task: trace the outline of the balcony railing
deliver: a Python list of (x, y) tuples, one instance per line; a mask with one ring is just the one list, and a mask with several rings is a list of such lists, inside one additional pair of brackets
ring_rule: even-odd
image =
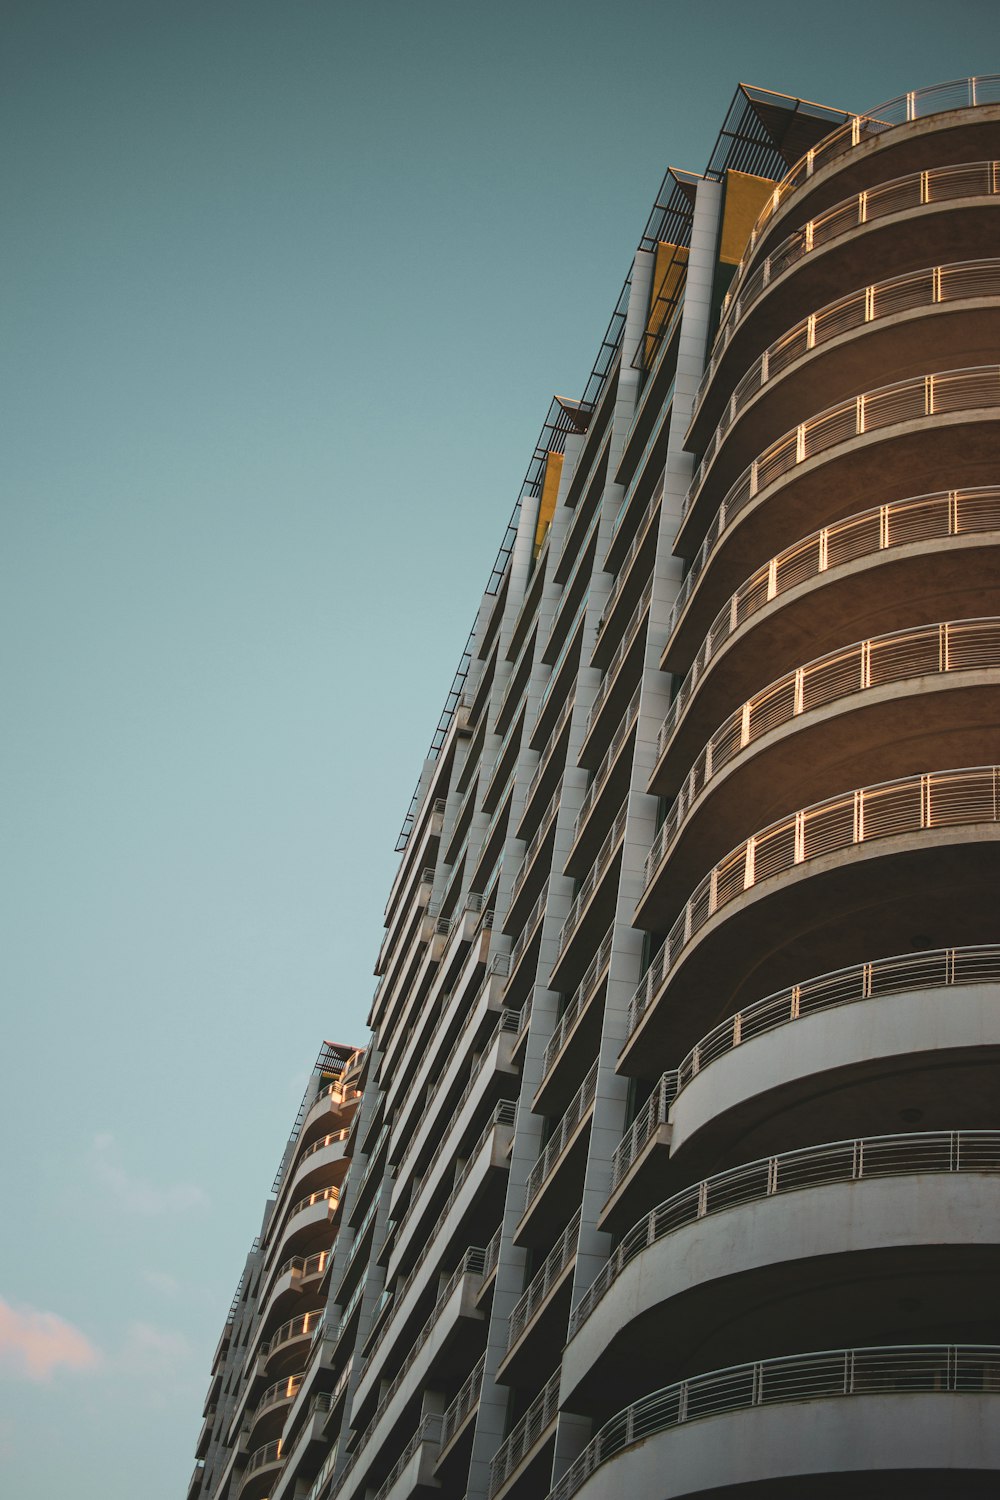
[(997, 822), (1000, 811), (1000, 766), (985, 766), (912, 775), (828, 798), (773, 823), (740, 844), (703, 877), (688, 900), (633, 997), (629, 1014), (629, 1033), (634, 1032), (650, 1002), (690, 940), (718, 910), (760, 883), (819, 857), (884, 838), (934, 829)]
[(582, 1211), (578, 1209), (568, 1222), (566, 1227), (513, 1309), (508, 1319), (507, 1352), (511, 1349), (524, 1332), (529, 1322), (548, 1295), (552, 1287), (576, 1254)]
[(450, 1442), (468, 1415), (479, 1402), (482, 1386), (486, 1356), (484, 1351), (457, 1394), (444, 1413), (441, 1419), (441, 1447), (442, 1451)]
[(722, 723), (696, 758), (659, 831), (646, 858), (644, 883), (648, 885), (670, 848), (698, 796), (719, 772), (753, 742), (804, 714), (865, 691), (911, 679), (1000, 666), (1000, 617), (939, 623), (870, 638), (796, 668), (755, 694)]
[(764, 1360), (692, 1377), (642, 1398), (607, 1422), (548, 1494), (547, 1500), (569, 1500), (600, 1466), (633, 1444), (694, 1420), (760, 1406), (876, 1395), (953, 1394), (996, 1394), (1000, 1386), (1000, 1345), (919, 1345), (869, 1346)]
[(609, 928), (597, 952), (591, 961), (545, 1048), (542, 1069), (543, 1082), (548, 1075), (576, 1022), (586, 1009), (596, 992), (602, 975), (610, 960), (614, 924)]
[(240, 1488), (242, 1489), (253, 1475), (263, 1468), (281, 1462), (283, 1450), (282, 1439), (270, 1442), (257, 1450), (250, 1456), (243, 1474)]
[(300, 1373), (276, 1382), (267, 1388), (256, 1404), (251, 1421), (255, 1423), (262, 1413), (268, 1408), (292, 1401), (295, 1397), (302, 1384), (302, 1377)]
[(597, 854), (585, 880), (575, 897), (560, 930), (557, 960), (565, 952), (582, 916), (584, 909), (609, 869), (619, 845), (623, 839), (626, 825), (628, 804), (627, 797), (618, 812)]
[(724, 309), (744, 294), (743, 282), (762, 234), (773, 216), (790, 196), (809, 181), (817, 171), (869, 140), (898, 125), (954, 109), (984, 106), (1000, 102), (1000, 74), (967, 77), (911, 91), (883, 104), (865, 115), (852, 115), (801, 157), (773, 190), (757, 217), (727, 296)]
[(696, 495), (729, 431), (758, 392), (802, 355), (850, 331), (904, 311), (936, 306), (970, 298), (996, 297), (1000, 292), (1000, 260), (989, 259), (943, 264), (870, 284), (820, 308), (794, 325), (760, 355), (737, 383), (689, 485), (689, 495)]
[(551, 1174), (579, 1124), (589, 1112), (595, 1097), (599, 1061), (595, 1061), (564, 1113), (555, 1131), (529, 1173), (526, 1185), (525, 1202), (525, 1213), (532, 1204)]
[(569, 1329), (571, 1338), (628, 1264), (648, 1247), (696, 1221), (734, 1207), (799, 1190), (838, 1183), (920, 1174), (993, 1173), (1000, 1171), (1000, 1130), (960, 1130), (901, 1134), (850, 1139), (775, 1155), (715, 1174), (676, 1193), (646, 1215), (626, 1235), (573, 1312)]
[(372, 1500), (385, 1500), (399, 1477), (421, 1445), (427, 1442), (436, 1441), (439, 1437), (442, 1417), (438, 1414), (430, 1414), (423, 1418), (405, 1446), (400, 1456), (375, 1494)]
[(656, 489), (643, 514), (638, 523), (635, 535), (618, 568), (615, 582), (604, 606), (597, 633), (599, 639), (627, 584), (632, 566), (652, 526), (660, 511), (663, 489), (662, 483)]
[(609, 662), (594, 698), (588, 717), (584, 739), (590, 734), (613, 687), (622, 664), (639, 633), (641, 627), (649, 608), (652, 594), (652, 577), (645, 586), (633, 613), (626, 625), (617, 647)]
[(558, 1409), (560, 1370), (557, 1369), (508, 1436), (497, 1450), (491, 1462), (490, 1482), (488, 1494), (491, 1500), (555, 1419)]
[(266, 1355), (277, 1350), (281, 1346), (299, 1338), (313, 1335), (316, 1329), (323, 1321), (323, 1310), (318, 1310), (301, 1315), (281, 1325), (269, 1341), (262, 1343), (260, 1350), (261, 1355)]
[(535, 933), (544, 915), (549, 893), (549, 880), (547, 879), (511, 949), (508, 974), (513, 974), (522, 955)]
[(346, 1127), (340, 1130), (328, 1134), (308, 1147), (301, 1155), (299, 1159), (299, 1164), (316, 1152), (338, 1142), (345, 1141), (350, 1133), (350, 1127)]
[(572, 843), (576, 842), (589, 814), (606, 783), (619, 751), (633, 728), (638, 716), (641, 689), (637, 689), (611, 739), (609, 746), (586, 791), (574, 824)]
[(510, 902), (513, 903), (525, 880), (535, 857), (552, 827), (558, 810), (563, 788), (562, 778), (560, 778), (548, 805), (531, 840), (526, 849), (520, 865), (513, 879)]
[(757, 1037), (820, 1012), (889, 995), (923, 990), (1000, 983), (1000, 944), (937, 949), (877, 959), (813, 977), (776, 992), (746, 1007), (712, 1029), (689, 1051), (678, 1067), (665, 1072), (614, 1154), (611, 1189), (617, 1186), (659, 1125), (668, 1119), (669, 1110), (679, 1093), (709, 1064)]
[(317, 1275), (321, 1275), (325, 1269), (331, 1253), (325, 1250), (306, 1258), (300, 1257), (291, 1257), (279, 1266), (272, 1279), (276, 1281), (286, 1274), (295, 1273), (302, 1279)]
[[(657, 739), (657, 757), (661, 756), (705, 671), (730, 636), (765, 606), (785, 592), (836, 567), (904, 545), (1000, 529), (1000, 488), (991, 486), (929, 494), (886, 504), (848, 517), (812, 533), (775, 556), (740, 586), (713, 621), (666, 717)], [(691, 593), (685, 582), (671, 616), (671, 634)]]

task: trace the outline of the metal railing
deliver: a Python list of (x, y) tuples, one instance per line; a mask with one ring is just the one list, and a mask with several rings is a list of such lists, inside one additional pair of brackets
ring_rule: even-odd
[(300, 1337), (311, 1336), (323, 1320), (323, 1309), (301, 1315), (280, 1326), (271, 1339), (261, 1344), (260, 1355), (265, 1356), (282, 1346)]
[(572, 1313), (569, 1331), (571, 1338), (625, 1268), (648, 1247), (698, 1220), (745, 1204), (817, 1186), (908, 1175), (1000, 1172), (1000, 1130), (960, 1130), (899, 1134), (849, 1139), (770, 1156), (715, 1174), (677, 1192), (643, 1217), (625, 1236)]
[(350, 1132), (350, 1127), (346, 1127), (328, 1134), (305, 1149), (299, 1158), (299, 1166), (306, 1159), (316, 1152), (332, 1144), (345, 1140)]
[(534, 904), (514, 942), (511, 949), (508, 976), (513, 974), (522, 955), (538, 928), (544, 915), (549, 893), (549, 879), (547, 878)]
[(588, 737), (594, 726), (617, 678), (621, 666), (639, 633), (641, 626), (650, 606), (653, 580), (649, 578), (633, 613), (626, 625), (617, 647), (609, 662), (596, 693), (588, 715), (584, 738)]
[(611, 925), (584, 974), (545, 1048), (542, 1066), (542, 1082), (546, 1079), (576, 1022), (586, 1009), (596, 993), (602, 976), (610, 961), (614, 924)]
[(628, 801), (626, 797), (609, 830), (580, 889), (575, 896), (560, 930), (558, 941), (557, 961), (565, 951), (579, 923), (585, 907), (600, 884), (611, 864), (619, 845), (623, 841), (627, 817)]
[(530, 1282), (509, 1316), (506, 1351), (511, 1350), (561, 1274), (572, 1261), (576, 1253), (582, 1211), (578, 1209), (568, 1222), (565, 1229)]
[(479, 1402), (482, 1386), (486, 1355), (484, 1351), (457, 1394), (445, 1411), (441, 1419), (441, 1451), (445, 1449), (451, 1441), (468, 1415)]
[(540, 754), (527, 788), (525, 799), (525, 809), (529, 805), (535, 789), (547, 766), (558, 741), (572, 713), (575, 703), (575, 687), (570, 692), (564, 703), (556, 722)]
[(554, 1421), (558, 1411), (560, 1372), (558, 1367), (511, 1432), (494, 1454), (491, 1464), (488, 1496), (493, 1497)]
[(760, 738), (811, 711), (868, 690), (916, 678), (1000, 667), (1000, 617), (938, 623), (870, 638), (818, 658), (782, 676), (742, 704), (716, 730), (693, 763), (652, 844), (645, 863), (644, 885), (649, 886), (697, 798), (719, 771)]
[(399, 1457), (380, 1487), (375, 1493), (373, 1500), (385, 1500), (399, 1476), (422, 1444), (439, 1440), (442, 1420), (440, 1414), (431, 1414), (423, 1417), (408, 1441)]
[(324, 1271), (329, 1258), (332, 1252), (325, 1250), (306, 1258), (300, 1257), (291, 1257), (279, 1266), (273, 1277), (272, 1284), (289, 1272), (297, 1273), (301, 1279), (320, 1274)]
[(563, 788), (563, 781), (561, 777), (531, 840), (527, 846), (523, 858), (513, 879), (509, 904), (513, 904), (527, 876), (533, 861), (554, 823), (558, 810)]
[[(956, 536), (1000, 530), (1000, 487), (991, 486), (932, 493), (881, 505), (853, 515), (814, 532), (777, 554), (748, 578), (729, 599), (710, 626), (658, 733), (656, 756), (661, 756), (704, 673), (724, 643), (749, 619), (781, 594), (834, 568), (880, 552), (923, 541), (938, 541)], [(691, 591), (684, 583), (670, 619), (671, 635)]]
[(250, 1477), (264, 1467), (281, 1462), (283, 1450), (282, 1440), (278, 1439), (258, 1448), (249, 1458), (241, 1480), (241, 1491)]
[(292, 1401), (301, 1387), (303, 1378), (301, 1374), (296, 1374), (277, 1381), (266, 1389), (256, 1404), (251, 1420), (253, 1424), (268, 1407)]
[(862, 144), (896, 126), (953, 109), (977, 107), (1000, 102), (1000, 74), (988, 74), (953, 80), (908, 92), (863, 115), (853, 115), (804, 154), (776, 186), (760, 211), (752, 229), (729, 291), (727, 304), (744, 293), (741, 283), (749, 268), (762, 234), (778, 209), (819, 170)]
[(493, 1235), (484, 1253), (483, 1282), (491, 1275), (498, 1265), (502, 1231), (501, 1225)]
[(663, 487), (661, 483), (657, 487), (637, 525), (636, 533), (618, 568), (614, 584), (605, 603), (597, 629), (597, 636), (599, 640), (628, 582), (632, 566), (647, 536), (654, 521), (659, 515), (662, 499)]
[(581, 631), (589, 597), (589, 591), (582, 600), (577, 613), (567, 632), (566, 638), (539, 699), (536, 715), (536, 723), (544, 712), (550, 696), (557, 682), (561, 678), (562, 669)]
[(702, 1037), (676, 1068), (666, 1071), (616, 1151), (613, 1162), (612, 1189), (616, 1187), (657, 1128), (668, 1119), (669, 1110), (681, 1091), (709, 1064), (755, 1038), (815, 1014), (845, 1005), (912, 991), (1000, 983), (1000, 944), (935, 949), (877, 959), (822, 974), (779, 990), (733, 1014)]
[(915, 774), (830, 797), (776, 821), (741, 843), (703, 877), (682, 910), (630, 1002), (629, 1035), (634, 1030), (686, 944), (718, 910), (762, 882), (819, 857), (887, 837), (933, 829), (997, 822), (1000, 811), (1000, 766), (984, 766)]
[(601, 1465), (638, 1441), (698, 1419), (761, 1406), (870, 1395), (963, 1394), (997, 1394), (1000, 1390), (1000, 1346), (967, 1344), (951, 1345), (918, 1344), (834, 1350), (763, 1360), (695, 1376), (648, 1395), (610, 1419), (548, 1494), (547, 1500), (569, 1500)]
[(641, 688), (637, 689), (612, 737), (606, 752), (594, 774), (587, 789), (575, 820), (571, 843), (575, 843), (588, 816), (607, 781), (620, 749), (631, 732), (638, 717)]
[(729, 431), (753, 398), (772, 380), (804, 354), (849, 331), (905, 311), (948, 304), (954, 301), (1000, 295), (1000, 259), (986, 259), (942, 264), (870, 284), (824, 306), (801, 320), (768, 347), (756, 360), (737, 383), (689, 485), (688, 495), (696, 495)]
[(586, 1117), (594, 1101), (598, 1071), (598, 1062), (596, 1059), (560, 1120), (558, 1126), (530, 1171), (526, 1185), (525, 1202), (526, 1213), (552, 1172), (580, 1122)]

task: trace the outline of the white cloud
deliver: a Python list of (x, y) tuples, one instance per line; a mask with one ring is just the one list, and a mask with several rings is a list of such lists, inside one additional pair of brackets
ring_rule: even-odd
[(62, 1368), (78, 1371), (95, 1369), (101, 1362), (101, 1355), (80, 1330), (54, 1313), (39, 1310), (26, 1306), (13, 1306), (0, 1298), (0, 1369), (7, 1374), (37, 1382), (49, 1380), (55, 1370)]
[(180, 1285), (176, 1278), (166, 1272), (151, 1268), (142, 1270), (142, 1280), (153, 1290), (159, 1294), (171, 1298), (177, 1296), (180, 1290)]
[(92, 1155), (94, 1170), (99, 1180), (128, 1211), (145, 1216), (158, 1216), (205, 1207), (208, 1202), (207, 1194), (196, 1184), (180, 1183), (161, 1188), (129, 1173), (122, 1164), (120, 1149), (113, 1135), (106, 1132), (94, 1136)]

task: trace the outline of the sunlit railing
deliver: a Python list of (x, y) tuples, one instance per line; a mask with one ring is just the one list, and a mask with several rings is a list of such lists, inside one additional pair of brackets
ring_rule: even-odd
[(526, 1456), (555, 1419), (558, 1409), (560, 1370), (557, 1369), (508, 1436), (497, 1450), (491, 1462), (490, 1481), (488, 1494), (491, 1499)]
[(569, 1500), (600, 1466), (636, 1442), (695, 1420), (734, 1411), (786, 1403), (881, 1395), (996, 1395), (1000, 1389), (1000, 1346), (967, 1344), (951, 1345), (916, 1344), (883, 1347), (869, 1346), (763, 1360), (695, 1376), (648, 1395), (622, 1411), (604, 1425), (547, 1496), (547, 1500)]
[(986, 766), (917, 774), (851, 791), (822, 801), (776, 821), (737, 846), (701, 880), (681, 912), (632, 999), (629, 1012), (629, 1034), (633, 1032), (688, 942), (717, 911), (760, 883), (819, 857), (891, 836), (942, 828), (997, 822), (1000, 809), (1000, 766)]
[(609, 662), (598, 688), (589, 713), (584, 738), (589, 735), (595, 724), (616, 680), (621, 666), (638, 635), (649, 608), (652, 595), (652, 577), (645, 586), (633, 613), (625, 627), (617, 647)]
[(696, 495), (729, 431), (754, 397), (799, 357), (850, 331), (907, 310), (944, 305), (963, 299), (993, 297), (1000, 295), (1000, 260), (988, 259), (939, 265), (867, 285), (823, 307), (801, 320), (763, 351), (737, 383), (689, 485), (689, 495)]
[(533, 1166), (527, 1180), (525, 1196), (525, 1212), (529, 1208), (548, 1179), (579, 1124), (587, 1115), (595, 1099), (598, 1064), (596, 1059), (559, 1122), (554, 1133)]
[(338, 1142), (346, 1140), (350, 1132), (350, 1127), (346, 1127), (340, 1130), (328, 1134), (311, 1145), (300, 1154), (299, 1165), (306, 1159), (318, 1151)]
[(582, 1211), (578, 1209), (568, 1222), (565, 1229), (519, 1299), (508, 1318), (507, 1351), (511, 1349), (524, 1332), (529, 1322), (548, 1295), (553, 1286), (576, 1254)]
[(640, 696), (638, 687), (612, 737), (606, 752), (599, 766), (595, 771), (585, 794), (574, 824), (572, 843), (576, 842), (589, 814), (607, 782), (609, 775), (624, 742), (631, 732), (638, 717)]
[(282, 1324), (269, 1341), (262, 1343), (260, 1350), (261, 1355), (266, 1355), (277, 1350), (278, 1348), (299, 1338), (312, 1335), (316, 1328), (323, 1320), (323, 1309), (301, 1315)]
[(543, 1082), (547, 1077), (578, 1019), (588, 1007), (597, 991), (601, 979), (610, 961), (614, 925), (612, 923), (559, 1021), (544, 1051), (542, 1069)]
[[(739, 587), (713, 621), (659, 731), (656, 756), (661, 756), (707, 667), (730, 636), (761, 609), (787, 591), (841, 565), (905, 545), (1000, 529), (1000, 487), (989, 486), (964, 490), (944, 491), (889, 503), (846, 518), (814, 532), (775, 556)], [(692, 590), (684, 589), (671, 617), (671, 632)]]
[(274, 1283), (284, 1275), (290, 1273), (297, 1273), (302, 1280), (320, 1274), (324, 1271), (331, 1252), (325, 1250), (307, 1258), (297, 1257), (291, 1257), (279, 1266), (273, 1277)]
[(270, 1407), (279, 1405), (293, 1400), (297, 1394), (302, 1384), (302, 1374), (296, 1374), (276, 1382), (267, 1388), (258, 1401), (254, 1409), (252, 1421), (256, 1422), (263, 1412)]
[[(924, 417), (1000, 407), (1000, 365), (987, 365), (916, 376), (860, 394), (812, 416), (781, 437), (748, 465), (726, 492), (708, 532), (715, 541), (722, 532), (763, 489), (808, 460), (858, 436)], [(686, 514), (694, 492), (689, 492), (683, 508)]]
[(715, 1174), (676, 1193), (645, 1215), (625, 1236), (571, 1315), (570, 1333), (572, 1337), (623, 1270), (648, 1247), (696, 1221), (734, 1207), (807, 1188), (868, 1179), (932, 1173), (997, 1173), (1000, 1169), (1000, 1130), (960, 1130), (900, 1134), (850, 1139), (771, 1156)]
[(288, 1222), (301, 1211), (325, 1201), (336, 1203), (340, 1193), (339, 1187), (331, 1186), (316, 1191), (297, 1201), (288, 1211)]
[(650, 1099), (615, 1153), (612, 1186), (616, 1186), (659, 1124), (667, 1120), (669, 1108), (682, 1090), (709, 1064), (757, 1037), (826, 1010), (898, 993), (1000, 983), (1000, 945), (976, 945), (928, 950), (873, 960), (815, 976), (784, 988), (736, 1012), (703, 1036), (676, 1068), (664, 1072)]
[(627, 797), (605, 838), (583, 883), (572, 903), (560, 930), (558, 942), (558, 958), (564, 953), (579, 923), (585, 908), (610, 866), (624, 835), (627, 818)]
[(457, 1394), (444, 1413), (441, 1422), (441, 1450), (448, 1445), (468, 1415), (478, 1403), (482, 1387), (486, 1356), (484, 1351)]
[(729, 715), (696, 758), (652, 844), (645, 863), (644, 884), (648, 885), (668, 852), (696, 799), (714, 777), (752, 743), (804, 714), (868, 690), (912, 679), (1000, 666), (1000, 617), (944, 622), (870, 638), (807, 663), (771, 683)]
[(264, 1467), (280, 1463), (282, 1459), (283, 1447), (282, 1439), (278, 1439), (267, 1444), (256, 1450), (249, 1458), (242, 1477), (241, 1489), (246, 1485), (248, 1480), (256, 1473)]

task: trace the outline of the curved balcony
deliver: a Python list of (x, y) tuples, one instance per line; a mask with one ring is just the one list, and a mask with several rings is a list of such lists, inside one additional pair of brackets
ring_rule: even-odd
[(1000, 945), (928, 950), (865, 962), (798, 982), (745, 1007), (702, 1035), (677, 1066), (664, 1071), (613, 1155), (612, 1192), (601, 1218), (602, 1227), (618, 1229), (661, 1196), (665, 1182), (681, 1173), (689, 1178), (749, 1152), (760, 1155), (809, 1140), (816, 1129), (881, 1132), (903, 1120), (938, 1130), (952, 1118), (956, 1096), (963, 1100), (963, 1123), (971, 1129), (1000, 1126), (1000, 1107), (993, 1081), (1000, 1050)]
[(877, 378), (883, 382), (925, 373), (929, 360), (939, 364), (988, 362), (995, 355), (1000, 317), (1000, 259), (943, 263), (863, 285), (814, 310), (787, 329), (756, 358), (734, 386), (688, 486), (692, 506), (709, 477), (716, 492), (728, 485), (759, 450), (762, 440), (779, 435), (820, 408), (854, 395)]
[(268, 1431), (281, 1431), (287, 1411), (295, 1399), (302, 1384), (302, 1374), (295, 1374), (274, 1382), (266, 1389), (257, 1402), (250, 1419), (250, 1437), (258, 1440), (266, 1436)]
[(257, 1449), (250, 1457), (241, 1479), (238, 1493), (241, 1500), (255, 1500), (268, 1494), (272, 1484), (283, 1463), (283, 1445), (280, 1438)]
[(306, 1313), (290, 1320), (279, 1328), (269, 1341), (262, 1345), (260, 1352), (265, 1369), (272, 1370), (279, 1365), (294, 1363), (309, 1346), (323, 1322), (324, 1313), (321, 1309)]
[(299, 1138), (300, 1148), (309, 1144), (319, 1135), (330, 1133), (331, 1129), (341, 1129), (344, 1115), (350, 1121), (361, 1095), (359, 1090), (337, 1082), (324, 1087), (310, 1106), (303, 1120)]
[(284, 1225), (276, 1238), (283, 1250), (299, 1253), (311, 1250), (317, 1241), (328, 1235), (329, 1220), (339, 1201), (340, 1189), (336, 1186), (328, 1186), (308, 1194), (291, 1205), (288, 1210)]
[(863, 776), (885, 780), (916, 772), (932, 758), (978, 761), (993, 753), (1000, 710), (1000, 616), (986, 619), (943, 622), (860, 641), (796, 668), (750, 697), (715, 730), (691, 766), (649, 851), (645, 869), (646, 890), (640, 908), (642, 926), (661, 925), (663, 912), (677, 905), (705, 865), (719, 859), (737, 836), (746, 833), (747, 808), (758, 819), (776, 815), (789, 802), (812, 802)]
[[(629, 1018), (630, 1034), (619, 1065), (627, 1072), (638, 1072), (638, 1050), (650, 1059), (664, 1043), (679, 1047), (690, 1041), (696, 1018), (705, 1021), (704, 994), (727, 992), (738, 1001), (750, 979), (758, 989), (787, 982), (789, 964), (801, 964), (804, 951), (815, 966), (908, 947), (913, 929), (933, 934), (945, 921), (959, 944), (991, 938), (996, 921), (991, 888), (1000, 854), (1000, 768), (987, 766), (925, 773), (849, 791), (790, 814), (744, 840), (702, 878), (683, 907), (632, 999)], [(660, 1002), (669, 988), (669, 1006)]]
[(303, 1150), (296, 1161), (289, 1188), (290, 1192), (300, 1193), (306, 1188), (311, 1189), (329, 1184), (332, 1176), (342, 1180), (347, 1164), (344, 1154), (345, 1145), (351, 1129), (347, 1126), (321, 1136)]
[(815, 414), (763, 450), (729, 488), (709, 521), (707, 511), (710, 484), (699, 493), (700, 504), (684, 513), (675, 550), (694, 556), (678, 602), (710, 576), (718, 602), (744, 579), (747, 558), (764, 558), (801, 537), (818, 518), (828, 525), (847, 515), (859, 491), (881, 504), (899, 499), (928, 475), (946, 473), (960, 487), (992, 481), (995, 475), (996, 425), (1000, 411), (1000, 365), (988, 365), (931, 373), (867, 391)]
[[(866, 623), (871, 631), (916, 626), (940, 618), (942, 602), (970, 617), (988, 614), (996, 601), (993, 579), (998, 563), (993, 551), (1000, 542), (1000, 487), (927, 494), (862, 511), (802, 538), (750, 574), (708, 624), (696, 590), (675, 605), (673, 632), (661, 665), (675, 671), (690, 663), (658, 736), (653, 787), (661, 796), (677, 790), (684, 770), (728, 709), (745, 697), (747, 681), (759, 675), (762, 660), (778, 672), (800, 664), (804, 639), (814, 646), (838, 645)], [(696, 653), (692, 644), (703, 631)]]
[[(791, 1335), (811, 1341), (836, 1336), (857, 1321), (857, 1337), (886, 1335), (908, 1321), (912, 1328), (946, 1319), (954, 1326), (988, 1326), (1000, 1313), (1000, 1292), (986, 1285), (1000, 1263), (1000, 1243), (984, 1242), (984, 1226), (994, 1224), (1000, 1204), (1000, 1131), (944, 1131), (855, 1138), (772, 1155), (714, 1174), (673, 1194), (634, 1224), (571, 1314), (562, 1392), (578, 1409), (600, 1410), (608, 1385), (621, 1396), (652, 1367), (663, 1374), (756, 1351), (770, 1353)], [(706, 1235), (702, 1221), (724, 1213), (727, 1223)], [(904, 1295), (919, 1303), (906, 1318), (897, 1300)], [(895, 1296), (886, 1300), (886, 1284), (896, 1284)]]
[(582, 1491), (589, 1500), (608, 1500), (621, 1495), (656, 1495), (668, 1500), (699, 1493), (731, 1493), (729, 1486), (755, 1485), (754, 1493), (793, 1497), (843, 1494), (846, 1486), (861, 1500), (900, 1495), (926, 1499), (945, 1490), (970, 1497), (994, 1494), (1000, 1461), (1000, 1346), (976, 1344), (912, 1344), (835, 1350), (767, 1359), (706, 1373), (646, 1395), (607, 1422), (551, 1490), (547, 1500), (569, 1500)]

